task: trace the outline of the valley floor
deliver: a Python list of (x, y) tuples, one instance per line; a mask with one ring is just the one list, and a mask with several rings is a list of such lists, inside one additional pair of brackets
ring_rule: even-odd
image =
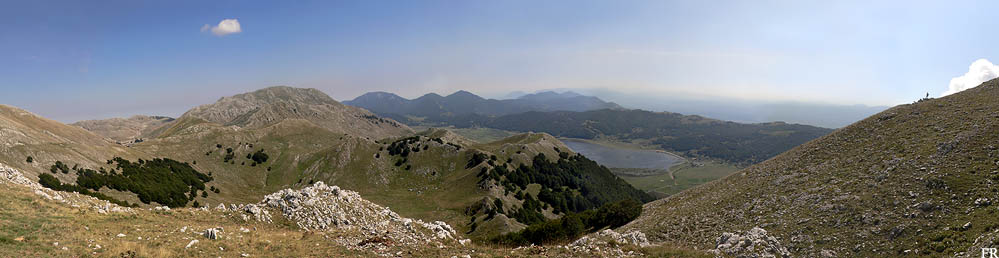
[(731, 165), (714, 162), (698, 162), (696, 163), (687, 162), (671, 167), (666, 173), (644, 176), (635, 176), (619, 173), (622, 169), (612, 169), (610, 170), (636, 188), (648, 192), (654, 196), (661, 198), (678, 193), (684, 190), (727, 176), (740, 170), (740, 168)]

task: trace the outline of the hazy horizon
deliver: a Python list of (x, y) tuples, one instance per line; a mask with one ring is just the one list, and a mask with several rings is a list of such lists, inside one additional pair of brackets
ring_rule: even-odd
[(872, 3), (865, 1), (808, 2), (784, 1), (707, 3), (683, 1), (546, 1), (460, 2), (438, 1), (402, 3), (307, 1), (288, 3), (252, 3), (236, 1), (154, 3), (119, 1), (99, 3), (34, 1), (14, 4), (2, 10), (4, 34), (0, 38), (0, 83), (6, 90), (0, 101), (64, 122), (144, 114), (176, 116), (190, 108), (228, 96), (275, 85), (319, 89), (338, 100), (350, 99), (369, 91), (388, 91), (410, 99), (430, 92), (446, 95), (459, 89), (494, 98), (515, 91), (532, 92), (545, 89), (607, 89), (632, 94), (848, 105), (887, 106), (912, 102), (928, 93), (934, 97), (962, 90), (999, 75), (999, 67), (987, 60), (999, 60), (999, 53), (989, 44), (999, 37), (987, 32), (996, 25), (989, 11), (999, 3), (987, 1)]

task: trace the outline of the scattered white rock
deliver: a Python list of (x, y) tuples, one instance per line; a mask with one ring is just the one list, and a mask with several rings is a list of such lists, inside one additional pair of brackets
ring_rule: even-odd
[(651, 245), (647, 239), (645, 234), (639, 231), (631, 231), (625, 234), (621, 234), (609, 229), (605, 229), (595, 234), (585, 236), (573, 242), (570, 246), (588, 246), (595, 247), (603, 245), (607, 245), (611, 241), (615, 242), (618, 244), (629, 244), (644, 247)]
[(768, 235), (767, 231), (759, 227), (755, 227), (742, 235), (734, 233), (723, 233), (717, 240), (717, 244), (715, 249), (709, 251), (721, 255), (741, 257), (789, 257), (791, 254), (775, 237)]
[(199, 240), (193, 240), (189, 242), (190, 243), (185, 246), (185, 249), (187, 249), (191, 247), (199, 242)]
[(117, 237), (122, 238), (122, 237), (126, 237), (126, 235), (122, 233), (119, 233), (117, 236)]
[[(286, 189), (266, 196), (259, 204), (231, 205), (225, 209), (236, 213), (244, 219), (271, 222), (271, 216), (268, 210), (273, 209), (279, 211), (284, 218), (294, 222), (301, 228), (308, 231), (342, 230), (361, 231), (361, 235), (346, 239), (339, 239), (345, 246), (367, 248), (366, 246), (381, 246), (380, 241), (370, 241), (377, 238), (385, 238), (395, 244), (410, 245), (440, 244), (446, 241), (457, 245), (460, 241), (454, 238), (457, 234), (451, 226), (443, 222), (437, 221), (430, 223), (404, 218), (387, 208), (370, 202), (364, 199), (356, 192), (341, 189), (336, 186), (329, 186), (322, 182), (317, 182), (312, 185), (299, 190)], [(249, 230), (239, 229), (245, 233)]]
[(42, 186), (38, 183), (25, 177), (20, 171), (0, 163), (0, 183), (10, 183), (23, 186), (28, 188), (37, 195), (49, 200), (53, 200), (68, 204), (72, 207), (82, 208), (85, 207), (95, 209), (98, 213), (103, 214), (114, 212), (132, 212), (132, 209), (118, 206), (102, 200), (89, 196), (72, 193), (59, 192)]

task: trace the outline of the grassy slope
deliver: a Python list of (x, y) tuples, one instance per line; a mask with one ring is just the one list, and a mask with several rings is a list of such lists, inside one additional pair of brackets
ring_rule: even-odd
[[(182, 121), (184, 128), (172, 128), (161, 138), (147, 140), (134, 146), (138, 150), (189, 162), (198, 161), (193, 166), (203, 172), (212, 172), (216, 180), (208, 185), (223, 189), (220, 194), (209, 193), (209, 198), (196, 198), (201, 203), (213, 207), (219, 203), (252, 202), (269, 193), (287, 187), (302, 187), (313, 181), (322, 181), (358, 192), (368, 200), (392, 208), (404, 216), (429, 220), (443, 220), (463, 233), (467, 231), (471, 217), (465, 213), (467, 207), (488, 196), (498, 194), (482, 189), (477, 185), (479, 168), (465, 169), (472, 152), (482, 152), (498, 155), (500, 162), (512, 157), (516, 163), (529, 161), (540, 151), (551, 157), (558, 157), (553, 146), (564, 146), (552, 137), (539, 134), (521, 135), (486, 144), (476, 144), (452, 134), (445, 139), (463, 146), (462, 150), (424, 138), (419, 144), (429, 146), (427, 150), (410, 153), (407, 164), (393, 166), (402, 157), (389, 155), (386, 148), (394, 139), (372, 140), (330, 132), (303, 120), (290, 119), (271, 126), (258, 129), (237, 129), (196, 121)], [(265, 163), (252, 168), (244, 156), (262, 148), (271, 158)], [(222, 163), (226, 148), (234, 148), (234, 164)], [(508, 225), (499, 227), (501, 233), (517, 228), (516, 222), (512, 228)], [(448, 133), (437, 131), (428, 136), (437, 137)], [(472, 237), (495, 232), (477, 231)], [(509, 205), (520, 204), (509, 195)]]
[[(970, 249), (978, 237), (991, 234), (999, 225), (995, 219), (996, 208), (974, 204), (977, 199), (999, 200), (994, 184), (999, 177), (999, 110), (999, 81), (994, 80), (979, 87), (946, 97), (895, 107), (727, 177), (646, 205), (646, 213), (624, 228), (644, 230), (653, 240), (710, 248), (722, 232), (744, 231), (758, 225), (773, 233), (797, 255), (816, 256), (823, 250), (833, 251), (842, 256), (872, 256), (899, 255), (907, 252), (933, 256), (953, 255)], [(970, 222), (970, 228), (962, 228)]]
[[(374, 253), (361, 250), (351, 250), (332, 241), (344, 235), (361, 233), (350, 231), (307, 232), (297, 229), (292, 223), (280, 222), (272, 224), (243, 221), (218, 212), (189, 209), (176, 209), (170, 212), (161, 212), (137, 209), (135, 214), (98, 214), (92, 210), (75, 208), (67, 204), (41, 198), (22, 186), (0, 183), (0, 234), (0, 257), (236, 257), (245, 254), (255, 257), (372, 257)], [(581, 256), (561, 248), (537, 249), (512, 249), (474, 243), (468, 246), (388, 246), (379, 253), (400, 253), (413, 257), (447, 257), (469, 253), (474, 257), (526, 257), (539, 256), (558, 257)], [(633, 251), (655, 257), (707, 257), (705, 253), (680, 247), (666, 245), (645, 248), (625, 247), (625, 251)], [(205, 229), (220, 227), (224, 229), (221, 240), (209, 240), (200, 235)], [(192, 240), (200, 240), (190, 248), (185, 248)], [(247, 228), (249, 232), (241, 232), (239, 228)], [(186, 232), (179, 232), (186, 227)]]
[[(62, 161), (70, 167), (78, 165), (85, 168), (96, 169), (106, 165), (105, 161), (117, 156), (133, 160), (140, 158), (151, 158), (148, 154), (108, 142), (101, 137), (78, 127), (66, 125), (56, 121), (47, 119), (17, 108), (0, 104), (0, 162), (18, 169), (24, 173), (26, 177), (34, 179), (41, 173), (50, 173), (49, 168), (57, 161)], [(65, 174), (59, 173), (54, 175), (64, 182), (70, 182), (75, 181), (75, 173)], [(33, 162), (29, 163), (25, 159), (31, 155)]]
[(730, 165), (713, 162), (700, 162), (701, 166), (691, 166), (690, 163), (685, 163), (671, 167), (669, 172), (656, 175), (644, 176), (636, 176), (618, 175), (623, 179), (640, 190), (646, 191), (660, 197), (672, 195), (682, 191), (729, 175), (738, 171), (737, 167)]
[(486, 143), (500, 140), (517, 134), (518, 133), (503, 130), (488, 128), (476, 127), (478, 128), (447, 128), (457, 134), (461, 135), (474, 141), (482, 143)]

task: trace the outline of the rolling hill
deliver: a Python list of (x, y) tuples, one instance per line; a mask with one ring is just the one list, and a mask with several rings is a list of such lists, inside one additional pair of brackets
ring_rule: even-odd
[[(82, 128), (63, 124), (12, 106), (0, 105), (0, 142), (3, 146), (0, 150), (0, 162), (18, 169), (30, 177), (36, 177), (40, 174), (48, 172), (51, 165), (58, 161), (65, 162), (71, 166), (76, 164), (87, 167), (96, 167), (102, 164), (107, 160), (117, 156), (133, 159), (149, 157), (145, 154), (111, 142)], [(65, 175), (56, 175), (65, 179), (70, 177)], [(31, 157), (31, 162), (26, 161)]]
[(161, 116), (150, 116), (138, 115), (127, 118), (115, 118), (99, 120), (87, 120), (74, 123), (69, 125), (81, 127), (96, 134), (110, 139), (118, 143), (133, 143), (147, 136), (160, 127), (174, 121), (173, 118)]
[[(339, 104), (318, 90), (272, 87), (252, 92), (223, 98), (215, 103), (196, 107), (180, 117), (153, 130), (143, 129), (144, 140), (127, 146), (113, 143), (81, 128), (45, 119), (12, 107), (4, 107), (0, 123), (6, 146), (2, 162), (24, 171), (27, 177), (53, 189), (82, 192), (89, 191), (92, 196), (145, 207), (165, 205), (171, 207), (200, 206), (255, 202), (265, 195), (287, 188), (302, 188), (321, 181), (356, 191), (372, 202), (395, 209), (399, 214), (420, 219), (444, 221), (470, 237), (478, 239), (513, 231), (540, 220), (593, 208), (622, 199), (650, 202), (651, 197), (613, 176), (608, 169), (572, 152), (559, 141), (548, 134), (524, 134), (489, 143), (479, 144), (444, 130), (433, 130), (417, 133), (393, 120), (376, 116), (362, 109)], [(561, 166), (574, 166), (570, 174)], [(551, 173), (561, 175), (558, 179), (548, 178)]]
[(225, 126), (237, 126), (241, 128), (260, 128), (276, 124), (288, 119), (300, 119), (308, 121), (320, 127), (333, 132), (372, 138), (381, 138), (408, 134), (413, 132), (408, 127), (397, 122), (381, 118), (365, 110), (344, 105), (334, 100), (327, 95), (315, 89), (304, 89), (281, 86), (262, 89), (252, 92), (221, 98), (217, 102), (196, 107), (183, 114), (177, 121), (198, 119)]
[(771, 159), (724, 178), (645, 205), (645, 213), (621, 230), (637, 229), (647, 233), (652, 240), (708, 249), (731, 237), (726, 232), (761, 232), (751, 228), (760, 227), (781, 242), (793, 254), (807, 257), (830, 256), (854, 257), (915, 256), (978, 256), (982, 247), (993, 247), (998, 239), (999, 222), (995, 219), (997, 194), (996, 182), (999, 178), (999, 98), (999, 80), (992, 80), (974, 88), (941, 98), (897, 106), (790, 150)]

